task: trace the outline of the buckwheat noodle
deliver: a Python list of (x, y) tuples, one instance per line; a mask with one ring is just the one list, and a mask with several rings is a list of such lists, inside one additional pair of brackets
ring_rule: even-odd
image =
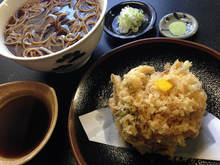
[(100, 4), (97, 0), (29, 0), (10, 18), (4, 32), (5, 39), (5, 43), (9, 50), (16, 56), (31, 57), (43, 56), (63, 49), (73, 44), (78, 41), (86, 35), (92, 28), (96, 23), (100, 16), (101, 11)]

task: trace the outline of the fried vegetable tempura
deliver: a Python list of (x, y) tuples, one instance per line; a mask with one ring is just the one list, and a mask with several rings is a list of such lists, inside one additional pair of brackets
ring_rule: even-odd
[(202, 84), (195, 75), (192, 74), (189, 70), (192, 65), (190, 61), (180, 62), (178, 60), (171, 66), (170, 64), (166, 64), (163, 72), (155, 72), (154, 66), (142, 65), (130, 70), (128, 73), (123, 76), (123, 80), (120, 76), (112, 74), (111, 76), (111, 80), (113, 84), (113, 96), (109, 101), (109, 105), (114, 116), (116, 125), (119, 130), (120, 134), (125, 141), (131, 144), (141, 153), (150, 152), (148, 153), (154, 152), (166, 155), (172, 156), (176, 150), (177, 146), (185, 146), (185, 140), (188, 138), (195, 138), (199, 133), (203, 116), (206, 108), (206, 104), (207, 96), (202, 87)]

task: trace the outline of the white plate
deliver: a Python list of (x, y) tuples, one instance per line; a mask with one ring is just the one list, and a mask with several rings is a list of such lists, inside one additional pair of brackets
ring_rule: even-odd
[[(185, 39), (190, 37), (194, 35), (197, 32), (198, 28), (198, 23), (196, 19), (193, 16), (186, 13), (179, 12), (175, 12), (164, 16), (160, 21), (159, 24), (159, 30), (162, 35), (166, 37), (177, 38), (181, 39)], [(183, 22), (185, 24), (187, 28), (184, 34), (180, 35), (175, 35), (170, 31), (169, 26), (173, 23), (178, 21)]]

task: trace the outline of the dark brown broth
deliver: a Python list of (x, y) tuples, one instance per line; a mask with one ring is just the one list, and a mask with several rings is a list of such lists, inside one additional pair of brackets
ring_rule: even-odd
[[(98, 0), (61, 0), (61, 4), (59, 0), (31, 0), (33, 1), (28, 1), (10, 18), (8, 23), (5, 29), (5, 43), (8, 48), (14, 55), (19, 56), (25, 56), (29, 57), (45, 55), (56, 52), (73, 44), (82, 38), (90, 31), (97, 21), (99, 17), (100, 13), (100, 8)], [(71, 33), (71, 38), (66, 36)], [(25, 49), (27, 53), (25, 53)]]
[(19, 157), (24, 155), (28, 153), (34, 149), (41, 141), (44, 137), (48, 129), (50, 122), (51, 118), (48, 109), (44, 103), (38, 98), (34, 96), (29, 95), (27, 96), (23, 96), (15, 99), (7, 103), (0, 108), (0, 155), (6, 157)]

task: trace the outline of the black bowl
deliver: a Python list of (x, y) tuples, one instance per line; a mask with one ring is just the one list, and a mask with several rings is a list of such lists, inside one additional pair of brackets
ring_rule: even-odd
[(164, 38), (157, 38), (143, 39), (125, 44), (110, 51), (96, 61), (88, 70), (83, 77), (73, 97), (68, 120), (68, 129), (70, 145), (78, 165), (161, 165), (159, 164), (168, 165), (193, 165), (197, 164), (210, 165), (220, 165), (217, 161), (200, 160), (192, 159), (179, 161), (171, 160), (167, 157), (154, 154), (148, 154), (142, 155), (132, 148), (124, 148), (111, 146), (90, 141), (87, 136), (79, 120), (79, 116), (90, 112), (96, 109), (103, 108), (106, 104), (111, 96), (112, 90), (112, 85), (110, 82), (110, 77), (112, 73), (122, 76), (132, 68), (145, 64), (150, 65), (155, 67), (156, 71), (163, 71), (164, 65), (168, 62), (172, 64), (177, 58), (181, 61), (190, 60), (193, 65), (191, 70), (199, 79), (203, 83), (203, 87), (206, 92), (208, 97), (207, 104), (207, 111), (220, 118), (220, 96), (219, 92), (220, 84), (220, 53), (206, 46), (194, 42), (167, 38), (163, 37)]
[[(108, 11), (105, 16), (104, 31), (109, 35), (112, 37), (122, 39), (124, 40), (129, 39), (134, 39), (139, 38), (148, 32), (152, 30), (156, 21), (157, 17), (156, 11), (155, 10), (150, 4), (137, 1), (127, 1), (118, 4), (114, 6), (109, 10)], [(139, 31), (135, 33), (129, 33), (123, 34), (119, 32), (118, 27), (119, 26), (117, 22), (119, 16), (122, 8), (126, 7), (127, 6), (128, 6), (139, 9), (142, 9), (145, 16), (145, 20), (144, 22), (139, 29)]]

